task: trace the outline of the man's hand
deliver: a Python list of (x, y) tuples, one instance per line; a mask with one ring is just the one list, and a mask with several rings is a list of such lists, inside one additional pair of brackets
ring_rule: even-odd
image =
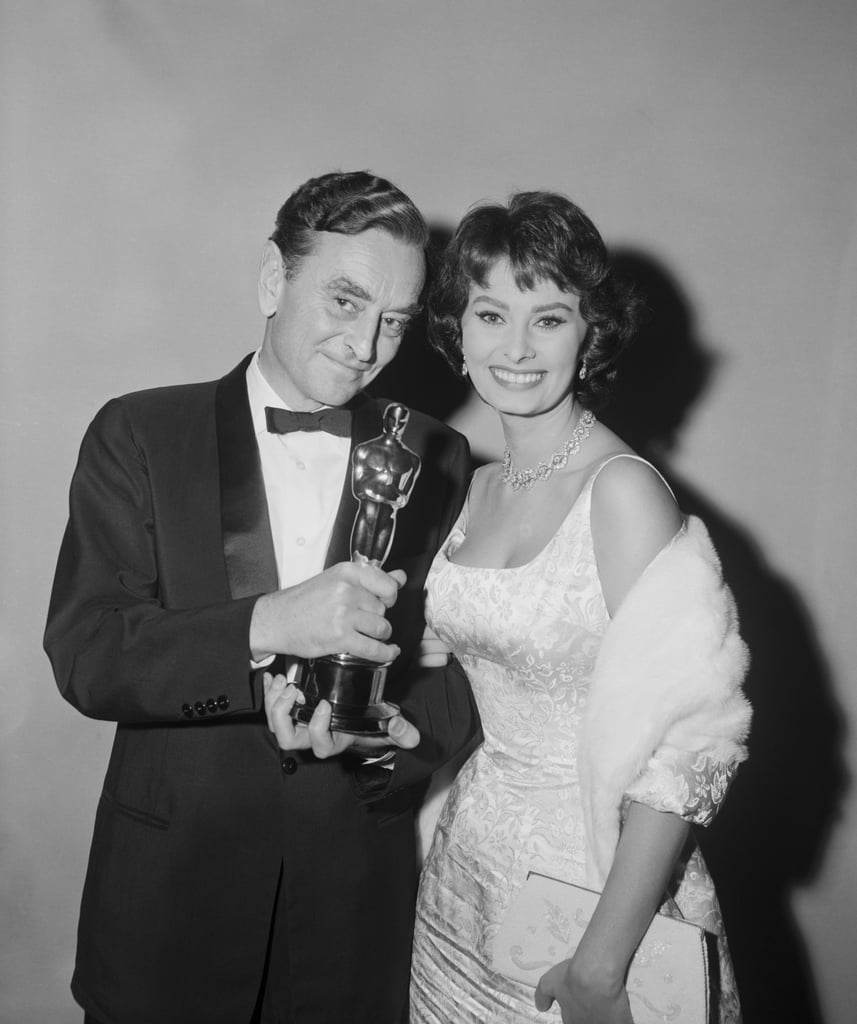
[(305, 658), (312, 658), (342, 652), (379, 663), (393, 661), (401, 651), (396, 645), (383, 642), (390, 638), (391, 627), (384, 614), (394, 604), (407, 576), (400, 569), (388, 573), (375, 566), (340, 563), (297, 585), (263, 596), (256, 602), (250, 624), (250, 649), (253, 660), (258, 662), (273, 654), (283, 653)]
[(278, 746), (284, 750), (300, 750), (311, 749), (316, 756), (323, 759), (338, 755), (349, 749), (372, 756), (392, 747), (409, 749), (416, 746), (420, 739), (419, 731), (399, 714), (389, 720), (387, 735), (374, 737), (364, 737), (330, 731), (331, 707), (327, 701), (320, 701), (308, 725), (295, 723), (290, 714), (296, 702), (303, 703), (305, 698), (296, 685), (287, 682), (285, 676), (263, 673), (264, 704), (269, 728), (277, 738)]

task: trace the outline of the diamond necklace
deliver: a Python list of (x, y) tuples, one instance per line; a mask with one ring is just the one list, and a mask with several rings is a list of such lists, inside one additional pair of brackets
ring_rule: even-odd
[(512, 470), (510, 448), (506, 447), (503, 454), (502, 470), (500, 478), (503, 483), (509, 485), (514, 490), (531, 488), (536, 482), (548, 479), (554, 471), (563, 469), (567, 464), (569, 457), (578, 453), (583, 443), (589, 436), (596, 419), (591, 411), (585, 409), (568, 440), (547, 459), (540, 462), (537, 467), (518, 470)]

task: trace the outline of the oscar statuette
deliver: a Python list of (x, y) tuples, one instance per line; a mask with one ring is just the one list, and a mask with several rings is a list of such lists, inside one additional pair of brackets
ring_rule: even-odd
[[(411, 413), (404, 405), (394, 403), (386, 407), (383, 418), (383, 434), (355, 447), (352, 457), (352, 491), (359, 504), (351, 535), (350, 549), (352, 563), (382, 566), (391, 548), (398, 511), (407, 504), (420, 470), (420, 458), (402, 442), (401, 438)], [(292, 714), (296, 721), (308, 723), (319, 700), (327, 700), (332, 707), (331, 730), (359, 735), (386, 734), (388, 720), (400, 711), (397, 706), (382, 700), (388, 663), (381, 664), (343, 653), (308, 660), (299, 685), (306, 699), (304, 705), (295, 705)]]

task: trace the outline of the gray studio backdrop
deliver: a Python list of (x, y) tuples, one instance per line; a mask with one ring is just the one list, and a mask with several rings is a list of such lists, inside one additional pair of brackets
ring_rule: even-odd
[[(137, 0), (15, 0), (0, 4), (0, 273), (2, 277), (2, 709), (0, 713), (0, 1019), (11, 1024), (70, 1024), (80, 1019), (68, 991), (85, 857), (113, 727), (81, 718), (59, 698), (39, 642), (78, 443), (91, 416), (108, 397), (140, 387), (220, 376), (260, 342), (262, 325), (254, 303), (256, 262), (280, 201), (304, 178), (329, 169), (371, 167), (404, 187), (439, 230), (449, 229), (473, 201), (535, 186), (564, 190), (587, 210), (652, 297), (655, 313), (627, 400), (629, 438), (655, 452), (688, 503), (712, 520), (727, 556), (759, 656), (753, 694), (760, 709), (755, 769), (735, 797), (729, 847), (712, 851), (731, 881), (743, 971), (765, 972), (741, 910), (748, 877), (771, 935), (788, 926), (809, 994), (817, 993), (827, 1024), (853, 1020), (857, 841), (857, 799), (845, 781), (857, 766), (853, 722), (857, 709), (857, 616), (855, 512), (857, 207), (856, 9), (850, 0), (662, 0), (623, 4), (615, 0), (264, 2)], [(500, 443), (491, 417), (473, 400), (444, 411), (487, 458)], [(426, 408), (443, 408), (444, 382), (433, 380), (421, 395)]]

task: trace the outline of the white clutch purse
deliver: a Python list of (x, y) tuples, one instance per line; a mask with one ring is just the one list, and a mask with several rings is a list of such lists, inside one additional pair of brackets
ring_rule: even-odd
[[(626, 984), (634, 1024), (708, 1024), (709, 995), (707, 950), (704, 930), (695, 924), (657, 913), (637, 949), (629, 968)], [(499, 973), (534, 987), (547, 969), (573, 954), (599, 900), (599, 893), (537, 873), (530, 873), (523, 887), (513, 900), (495, 939), (492, 966)]]

